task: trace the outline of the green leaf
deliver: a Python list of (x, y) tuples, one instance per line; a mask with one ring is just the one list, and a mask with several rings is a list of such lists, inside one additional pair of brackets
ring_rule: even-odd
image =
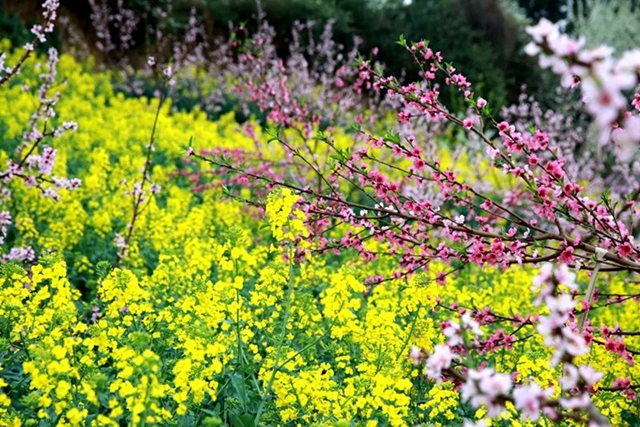
[(244, 384), (244, 380), (240, 375), (236, 374), (232, 374), (230, 378), (233, 387), (235, 391), (235, 397), (239, 400), (242, 405), (242, 407), (246, 409), (248, 401), (246, 393), (246, 385)]
[(386, 133), (384, 139), (389, 142), (396, 144), (400, 144), (400, 134), (396, 132), (392, 131), (390, 131)]
[(255, 423), (253, 418), (250, 415), (246, 414), (241, 415), (233, 414), (230, 417), (231, 425), (234, 427), (255, 427)]
[(96, 271), (98, 276), (100, 280), (104, 280), (112, 270), (112, 266), (110, 262), (105, 260), (101, 261), (99, 261), (96, 265)]

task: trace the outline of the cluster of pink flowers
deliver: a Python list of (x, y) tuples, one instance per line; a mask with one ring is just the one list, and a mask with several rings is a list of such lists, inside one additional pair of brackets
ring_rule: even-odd
[(600, 129), (600, 140), (607, 143), (613, 130), (613, 140), (618, 144), (620, 160), (625, 161), (631, 160), (640, 147), (640, 118), (628, 111), (629, 105), (625, 92), (635, 88), (640, 74), (640, 49), (624, 52), (619, 59), (612, 58), (613, 48), (603, 46), (593, 49), (585, 49), (585, 38), (576, 40), (560, 32), (558, 26), (543, 18), (536, 26), (530, 27), (527, 31), (534, 39), (527, 45), (526, 52), (531, 55), (539, 55), (540, 65), (544, 68), (549, 68), (555, 73), (561, 76), (563, 85), (570, 87), (580, 85), (587, 111), (592, 115)]
[(606, 190), (614, 201), (623, 201), (629, 193), (637, 191), (640, 187), (638, 172), (640, 168), (640, 158), (636, 157), (630, 162), (617, 162), (619, 150), (615, 144), (601, 144), (590, 138), (589, 114), (581, 110), (581, 102), (576, 106), (575, 97), (580, 94), (573, 89), (559, 89), (554, 96), (556, 107), (545, 109), (531, 96), (527, 94), (524, 87), (518, 103), (502, 110), (501, 115), (521, 133), (526, 133), (530, 128), (543, 129), (549, 138), (549, 143), (556, 148), (556, 156), (564, 160), (563, 170), (577, 182), (589, 182), (589, 191), (594, 194), (602, 193)]
[(38, 187), (44, 196), (53, 198), (57, 200), (59, 196), (56, 190), (63, 189), (76, 189), (80, 184), (80, 180), (54, 176), (54, 169), (56, 158), (56, 151), (51, 145), (42, 145), (42, 141), (48, 138), (58, 138), (69, 132), (77, 130), (77, 123), (69, 121), (63, 123), (57, 127), (50, 127), (51, 120), (57, 116), (55, 107), (60, 97), (60, 92), (50, 93), (57, 76), (58, 53), (53, 47), (48, 50), (48, 59), (45, 65), (45, 72), (40, 75), (41, 84), (37, 91), (39, 104), (29, 120), (29, 128), (23, 133), (23, 142), (16, 150), (20, 160), (9, 159), (7, 170), (0, 172), (0, 176), (6, 185), (15, 178), (20, 178), (30, 187)]
[[(58, 0), (45, 0), (42, 5), (44, 22), (41, 26), (40, 24), (32, 26), (31, 32), (37, 37), (38, 42), (42, 43), (46, 43), (46, 35), (52, 33), (54, 29), (54, 24), (57, 18), (57, 11), (60, 5)], [(26, 49), (29, 50), (33, 50), (33, 43)]]
[(12, 223), (12, 219), (11, 214), (7, 211), (3, 211), (1, 212), (0, 213), (0, 245), (4, 244), (4, 242), (7, 236), (8, 228)]
[(578, 288), (575, 282), (575, 274), (569, 271), (565, 264), (554, 270), (553, 264), (546, 264), (541, 267), (540, 273), (534, 280), (534, 289), (539, 291), (539, 297), (536, 303), (544, 302), (549, 309), (550, 315), (540, 317), (537, 327), (538, 332), (544, 336), (546, 345), (555, 348), (555, 352), (551, 361), (553, 366), (568, 358), (576, 357), (588, 352), (587, 344), (580, 332), (576, 330), (575, 324), (567, 326), (569, 319), (569, 313), (576, 307), (576, 302), (569, 293), (556, 293), (558, 284), (562, 284), (573, 292)]
[(42, 5), (43, 23), (34, 25), (31, 30), (35, 37), (32, 41), (25, 44), (25, 51), (16, 64), (8, 67), (5, 63), (5, 53), (0, 53), (0, 86), (6, 83), (12, 77), (19, 72), (25, 61), (31, 56), (37, 45), (45, 43), (47, 39), (47, 35), (53, 32), (58, 14), (58, 9), (60, 5), (59, 0), (45, 0)]
[[(68, 132), (77, 131), (77, 123), (70, 121), (64, 121), (56, 127), (52, 123), (57, 117), (55, 107), (61, 97), (58, 91), (51, 93), (52, 89), (57, 82), (57, 67), (59, 60), (58, 52), (54, 47), (48, 50), (47, 60), (39, 77), (41, 83), (37, 90), (38, 106), (30, 118), (27, 128), (22, 136), (22, 141), (8, 161), (6, 169), (0, 171), (0, 193), (3, 201), (11, 197), (11, 183), (15, 180), (20, 180), (30, 187), (37, 188), (43, 196), (56, 200), (60, 198), (59, 190), (73, 190), (79, 187), (81, 183), (79, 179), (58, 176), (54, 174), (57, 152), (51, 145), (44, 145), (43, 140), (59, 138)], [(3, 60), (4, 56), (0, 57), (0, 87), (7, 83), (17, 73), (39, 43), (45, 43), (47, 34), (53, 32), (59, 6), (58, 0), (46, 0), (42, 5), (44, 21), (42, 25), (35, 25), (32, 29), (36, 39), (25, 47), (26, 51), (14, 67), (4, 67)], [(28, 247), (11, 247), (1, 258), (2, 262), (14, 261), (33, 262), (36, 257), (35, 251)], [(11, 225), (12, 215), (5, 211), (0, 214), (0, 242), (5, 246), (8, 229)], [(30, 87), (23, 87), (23, 90), (28, 91)]]
[[(538, 291), (538, 302), (544, 302), (551, 314), (537, 318), (537, 329), (545, 338), (545, 344), (554, 349), (553, 366), (563, 363), (563, 375), (560, 381), (564, 394), (560, 399), (551, 399), (555, 392), (553, 388), (543, 389), (537, 382), (517, 383), (514, 375), (496, 372), (483, 364), (477, 369), (466, 366), (465, 359), (483, 331), (467, 310), (462, 316), (459, 324), (453, 321), (445, 322), (444, 334), (447, 338), (447, 344), (438, 344), (424, 362), (425, 375), (438, 382), (446, 379), (458, 384), (462, 399), (468, 402), (475, 408), (485, 407), (489, 418), (497, 417), (506, 410), (505, 404), (511, 401), (520, 412), (523, 419), (537, 422), (542, 415), (556, 421), (569, 416), (575, 419), (577, 411), (582, 411), (590, 427), (609, 425), (592, 402), (590, 396), (594, 385), (602, 379), (603, 375), (587, 365), (576, 366), (573, 362), (576, 357), (587, 352), (589, 348), (581, 333), (577, 331), (572, 312), (576, 303), (570, 294), (560, 291), (560, 286), (568, 290), (575, 290), (575, 275), (563, 265), (556, 268), (550, 264), (544, 264), (534, 282), (534, 289)], [(416, 365), (422, 364), (426, 353), (415, 346), (409, 355)], [(613, 384), (629, 391), (629, 384), (621, 380)]]
[[(433, 120), (445, 120), (459, 125), (480, 137), (494, 166), (522, 182), (523, 187), (513, 189), (500, 204), (489, 192), (484, 194), (464, 183), (453, 170), (442, 169), (437, 159), (425, 157), (416, 134), (403, 138), (366, 136), (372, 148), (385, 148), (393, 152), (394, 156), (407, 158), (413, 166), (405, 170), (394, 168), (406, 174), (404, 183), (391, 181), (377, 167), (383, 168), (386, 160), (374, 157), (367, 148), (358, 149), (326, 177), (329, 182), (345, 178), (362, 189), (371, 186), (378, 202), (376, 215), (387, 215), (400, 224), (409, 220), (413, 226), (384, 230), (373, 227), (368, 219), (352, 215), (345, 217), (339, 214), (345, 210), (326, 206), (326, 198), (316, 206), (325, 210), (327, 216), (334, 215), (357, 226), (370, 228), (370, 238), (380, 238), (405, 251), (415, 241), (429, 241), (427, 233), (437, 230), (439, 236), (454, 242), (465, 240), (470, 243), (466, 253), (452, 252), (453, 248), (439, 246), (430, 250), (424, 246), (420, 248), (420, 258), (437, 258), (445, 260), (451, 256), (481, 265), (488, 264), (506, 266), (512, 263), (539, 262), (541, 257), (537, 250), (528, 251), (538, 239), (557, 242), (554, 257), (569, 265), (580, 266), (593, 255), (597, 246), (608, 249), (604, 263), (623, 263), (627, 267), (637, 268), (637, 264), (622, 259), (637, 257), (637, 251), (626, 225), (619, 218), (629, 210), (630, 205), (617, 212), (607, 203), (597, 202), (582, 194), (584, 189), (566, 174), (564, 159), (556, 157), (557, 152), (546, 133), (541, 130), (530, 133), (521, 132), (507, 122), (492, 123), (500, 137), (499, 144), (485, 136), (482, 128), (469, 125), (468, 119), (481, 124), (486, 118), (483, 112), (487, 102), (480, 98), (474, 102), (476, 112), (473, 118), (459, 119), (447, 111), (438, 101), (437, 86), (399, 85), (393, 77), (384, 77), (362, 62), (360, 73), (374, 80), (373, 87), (383, 90), (403, 100), (399, 122), (419, 114)], [(417, 42), (410, 49), (417, 61), (434, 58), (425, 67), (428, 81), (436, 78), (438, 72), (444, 73), (446, 82), (461, 91), (465, 97), (472, 97), (470, 83), (452, 67), (443, 65), (442, 56)], [(458, 208), (471, 209), (466, 218), (455, 211), (445, 212), (431, 201), (408, 199), (402, 189), (411, 184), (423, 185), (427, 181), (436, 183), (441, 201), (452, 201)], [(504, 233), (493, 226), (501, 219), (508, 219), (514, 226)], [(598, 245), (587, 244), (582, 241), (582, 232), (595, 234)], [(466, 225), (472, 220), (482, 223), (481, 233)], [(348, 200), (337, 201), (351, 208), (358, 208)]]
[[(350, 66), (357, 59), (360, 40), (354, 39), (354, 47), (349, 52), (333, 41), (333, 21), (328, 21), (318, 41), (312, 37), (306, 48), (301, 42), (302, 34), (313, 29), (314, 22), (296, 22), (292, 31), (292, 42), (289, 46), (289, 53), (286, 61), (279, 57), (275, 47), (275, 31), (262, 16), (259, 27), (255, 34), (248, 36), (243, 28), (239, 30), (245, 38), (237, 61), (228, 68), (242, 81), (234, 87), (238, 97), (246, 103), (253, 103), (266, 113), (269, 122), (288, 127), (297, 127), (307, 137), (311, 137), (313, 129), (319, 127), (323, 122), (332, 125), (346, 125), (349, 120), (362, 121), (367, 110), (369, 120), (375, 120), (379, 104), (376, 97), (370, 97), (363, 93), (363, 81), (360, 71)], [(228, 51), (238, 51), (237, 47)]]
[[(97, 39), (96, 46), (101, 52), (109, 53), (119, 48), (125, 50), (129, 49), (134, 45), (133, 37), (138, 21), (133, 10), (124, 7), (124, 0), (117, 0), (114, 5), (115, 11), (111, 11), (108, 2), (104, 0), (99, 2), (96, 0), (89, 0), (89, 5), (91, 8), (90, 18), (95, 29)], [(112, 28), (116, 31), (118, 37), (114, 40), (111, 34)]]
[(32, 247), (26, 246), (28, 247), (12, 247), (9, 252), (3, 255), (1, 260), (4, 263), (12, 261), (25, 262), (34, 262), (36, 258), (35, 252)]

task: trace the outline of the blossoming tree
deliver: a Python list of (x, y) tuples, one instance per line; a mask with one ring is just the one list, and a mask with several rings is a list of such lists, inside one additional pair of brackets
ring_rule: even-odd
[[(548, 314), (518, 313), (511, 315), (484, 308), (439, 305), (461, 316), (442, 325), (447, 341), (430, 352), (414, 347), (409, 355), (416, 364), (425, 364), (425, 375), (435, 381), (450, 380), (460, 388), (462, 399), (476, 408), (485, 407), (488, 417), (498, 417), (510, 402), (525, 418), (535, 422), (542, 416), (554, 421), (568, 419), (593, 425), (609, 425), (589, 397), (598, 390), (619, 391), (634, 397), (635, 385), (625, 378), (616, 378), (610, 386), (601, 385), (602, 375), (578, 359), (598, 344), (633, 364), (637, 352), (625, 346), (624, 336), (637, 334), (618, 325), (591, 325), (589, 313), (639, 296), (635, 292), (606, 296), (606, 303), (594, 305), (602, 296), (597, 285), (604, 273), (621, 271), (630, 274), (640, 272), (639, 249), (634, 240), (638, 227), (637, 190), (626, 194), (592, 194), (587, 185), (567, 174), (567, 160), (544, 129), (517, 130), (513, 124), (495, 119), (487, 102), (476, 93), (467, 78), (425, 42), (411, 43), (399, 40), (423, 72), (422, 82), (405, 84), (362, 59), (352, 87), (354, 91), (373, 90), (393, 101), (397, 109), (396, 129), (385, 133), (359, 125), (356, 130), (356, 145), (349, 148), (337, 147), (329, 133), (315, 131), (304, 103), (287, 91), (286, 76), (280, 76), (278, 85), (253, 83), (251, 87), (274, 127), (273, 137), (287, 152), (290, 163), (307, 171), (291, 176), (277, 172), (277, 168), (255, 168), (237, 157), (191, 154), (248, 183), (292, 189), (299, 197), (297, 204), (305, 214), (310, 236), (299, 235), (294, 241), (312, 240), (299, 251), (317, 254), (354, 250), (366, 260), (389, 258), (397, 261), (394, 278), (403, 278), (425, 270), (435, 263), (449, 264), (449, 270), (438, 274), (435, 280), (444, 285), (448, 276), (468, 266), (508, 268), (512, 266), (543, 265), (533, 285), (539, 294), (536, 304), (545, 306)], [(559, 75), (564, 86), (581, 90), (584, 107), (598, 128), (599, 144), (613, 144), (619, 162), (628, 162), (635, 156), (640, 142), (640, 117), (632, 109), (640, 109), (640, 93), (632, 94), (640, 74), (640, 50), (627, 52), (615, 60), (609, 48), (584, 49), (584, 39), (573, 40), (546, 19), (527, 31), (533, 38), (525, 51), (539, 57), (540, 65)], [(552, 351), (551, 366), (561, 368), (560, 391), (532, 382), (515, 382), (515, 373), (498, 373), (484, 364), (473, 364), (483, 352), (510, 347), (515, 340), (527, 340), (534, 335), (519, 337), (518, 332), (534, 328)], [(484, 148), (473, 153), (482, 168), (497, 170), (506, 189), (470, 178), (439, 158), (411, 123), (418, 121), (455, 126)], [(458, 91), (470, 107), (464, 117), (450, 111), (438, 100), (442, 86)], [(502, 328), (483, 340), (483, 325), (511, 324), (514, 330), (507, 334)], [(581, 288), (570, 269), (589, 271), (589, 283)], [(390, 279), (379, 275), (368, 278), (371, 287)], [(370, 241), (382, 243), (387, 250), (372, 251)]]

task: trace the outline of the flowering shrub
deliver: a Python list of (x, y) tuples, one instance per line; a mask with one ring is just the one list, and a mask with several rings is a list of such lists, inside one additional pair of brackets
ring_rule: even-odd
[[(302, 254), (357, 253), (364, 261), (384, 260), (392, 265), (391, 275), (377, 274), (365, 280), (371, 287), (429, 270), (434, 263), (450, 264), (434, 278), (440, 284), (467, 266), (507, 268), (555, 260), (563, 266), (556, 270), (547, 263), (534, 283), (540, 292), (535, 305), (544, 304), (549, 313), (536, 311), (501, 313), (475, 305), (462, 307), (456, 302), (447, 308), (461, 316), (461, 322), (446, 321), (441, 325), (448, 344), (436, 346), (433, 352), (414, 347), (410, 353), (417, 365), (426, 360), (425, 372), (433, 381), (451, 380), (462, 400), (491, 418), (499, 418), (513, 406), (524, 419), (536, 422), (543, 416), (551, 422), (570, 420), (591, 425), (610, 425), (592, 397), (600, 391), (625, 391), (627, 396), (635, 398), (630, 378), (616, 378), (610, 386), (597, 387), (604, 375), (577, 358), (589, 353), (591, 345), (602, 345), (632, 366), (634, 350), (627, 347), (627, 342), (610, 337), (611, 330), (620, 332), (620, 324), (596, 324), (592, 312), (638, 296), (627, 289), (602, 306), (594, 306), (599, 272), (612, 271), (637, 272), (637, 248), (634, 243), (636, 194), (611, 193), (605, 184), (604, 194), (593, 199), (593, 188), (585, 188), (567, 172), (567, 159), (543, 129), (521, 131), (508, 122), (494, 120), (486, 100), (474, 94), (471, 82), (424, 42), (410, 44), (400, 40), (423, 71), (424, 82), (406, 84), (361, 60), (355, 88), (370, 87), (398, 100), (398, 123), (409, 124), (417, 117), (458, 126), (480, 140), (493, 167), (507, 176), (508, 191), (474, 182), (456, 164), (446, 165), (433, 155), (426, 154), (418, 132), (377, 134), (380, 129), (359, 127), (357, 133), (366, 143), (340, 149), (329, 135), (313, 131), (313, 123), (303, 121), (295, 102), (270, 86), (253, 88), (277, 130), (273, 137), (308, 174), (297, 174), (296, 179), (256, 173), (233, 160), (196, 156), (243, 178), (296, 191), (311, 233), (300, 237)], [(640, 73), (637, 50), (627, 52), (618, 60), (612, 59), (610, 48), (583, 49), (584, 41), (571, 39), (546, 20), (528, 30), (534, 40), (525, 49), (562, 77), (563, 86), (580, 87), (587, 110), (597, 124), (599, 144), (610, 143), (619, 162), (632, 160), (640, 142), (636, 116), (637, 93), (629, 104), (626, 91), (633, 89)], [(549, 367), (563, 366), (559, 387), (518, 378), (517, 369), (497, 374), (484, 352), (512, 348), (513, 342), (532, 339), (534, 326), (544, 345), (552, 349)], [(458, 117), (439, 102), (440, 81), (460, 93), (470, 106), (468, 117)], [(591, 272), (588, 285), (580, 292), (566, 266)], [(485, 341), (479, 325), (512, 322), (513, 331), (497, 330)], [(321, 164), (313, 140), (323, 143), (334, 162)], [(429, 187), (438, 197), (430, 197), (414, 190)], [(637, 336), (637, 332), (625, 326), (621, 336)], [(298, 130), (293, 139), (281, 128)]]
[[(4, 42), (6, 60), (20, 69), (4, 69), (0, 100), (13, 108), (0, 110), (5, 197), (0, 201), (4, 258), (0, 270), (0, 420), (3, 425), (333, 425), (498, 424), (633, 425), (640, 422), (635, 390), (639, 387), (640, 324), (634, 278), (640, 268), (636, 243), (636, 207), (624, 194), (599, 195), (569, 174), (565, 161), (544, 129), (520, 130), (508, 122), (493, 120), (489, 104), (474, 92), (470, 82), (424, 42), (402, 44), (423, 69), (424, 83), (403, 84), (362, 60), (347, 91), (382, 91), (397, 112), (397, 122), (386, 134), (380, 129), (392, 119), (361, 120), (356, 131), (324, 127), (281, 69), (255, 51), (245, 50), (248, 63), (269, 65), (264, 80), (238, 79), (238, 89), (249, 90), (268, 119), (265, 129), (253, 121), (241, 128), (229, 114), (212, 123), (203, 111), (175, 112), (167, 93), (180, 76), (164, 65), (157, 99), (128, 98), (114, 90), (108, 73), (92, 73), (68, 56), (50, 52), (46, 66), (22, 58), (31, 50), (13, 50)], [(572, 84), (581, 83), (604, 144), (613, 132), (613, 153), (624, 159), (635, 153), (637, 115), (627, 111), (625, 97), (637, 79), (636, 53), (615, 61), (599, 50), (589, 52), (545, 22), (531, 30), (535, 43), (528, 48)], [(438, 79), (468, 100), (468, 115), (458, 117), (440, 104)], [(466, 158), (450, 149), (421, 143), (424, 138), (469, 140)]]

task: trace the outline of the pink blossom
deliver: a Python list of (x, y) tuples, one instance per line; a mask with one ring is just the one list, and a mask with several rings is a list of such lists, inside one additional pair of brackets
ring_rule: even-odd
[(497, 128), (500, 132), (504, 132), (508, 131), (510, 126), (507, 122), (503, 121), (499, 123), (498, 122)]
[(580, 394), (580, 395), (568, 398), (562, 398), (559, 400), (561, 405), (566, 409), (572, 410), (579, 409), (584, 409), (590, 406), (591, 402), (589, 395), (585, 393)]
[(29, 246), (25, 247), (12, 247), (8, 254), (5, 254), (2, 258), (2, 262), (14, 261), (31, 262), (35, 261), (35, 251)]
[(544, 263), (540, 269), (538, 275), (534, 277), (532, 281), (534, 286), (532, 289), (537, 290), (545, 284), (551, 279), (553, 274), (554, 268), (553, 264), (549, 263)]
[(461, 396), (464, 401), (469, 401), (476, 409), (484, 405), (487, 409), (487, 415), (492, 418), (501, 414), (504, 410), (503, 401), (497, 398), (507, 394), (511, 389), (512, 385), (511, 376), (504, 374), (498, 374), (488, 367), (479, 371), (473, 369), (469, 369), (466, 382), (461, 389)]
[(471, 318), (471, 313), (467, 312), (461, 317), (462, 323), (466, 329), (469, 329), (475, 336), (479, 336), (483, 334), (483, 332), (480, 328), (480, 324), (478, 322)]
[(571, 290), (578, 288), (575, 282), (576, 274), (570, 271), (569, 267), (565, 264), (561, 264), (554, 270), (553, 274), (556, 280), (561, 284), (567, 287)]
[(554, 297), (549, 296), (546, 300), (546, 304), (550, 311), (560, 313), (565, 313), (575, 307), (576, 303), (571, 295), (563, 293)]
[(449, 345), (454, 346), (458, 345), (462, 343), (462, 337), (460, 325), (457, 323), (452, 321), (444, 328), (443, 333), (448, 339)]
[(455, 357), (450, 347), (446, 345), (439, 344), (435, 346), (433, 354), (427, 359), (426, 368), (426, 374), (431, 378), (437, 381), (441, 381), (442, 371), (447, 369), (451, 366), (451, 362)]
[(560, 262), (568, 264), (574, 262), (575, 259), (573, 254), (574, 250), (573, 246), (568, 246), (560, 255), (559, 260)]
[(419, 365), (421, 363), (422, 357), (422, 353), (420, 348), (414, 345), (413, 345), (411, 349), (410, 354), (409, 356), (415, 366)]
[(622, 257), (628, 257), (633, 251), (633, 246), (628, 242), (624, 242), (624, 243), (618, 246), (617, 249), (617, 253)]
[(626, 105), (626, 101), (621, 91), (627, 88), (618, 84), (613, 75), (602, 75), (603, 83), (600, 84), (590, 79), (583, 80), (582, 89), (584, 95), (587, 99), (586, 109), (595, 117), (599, 126), (606, 129), (619, 116), (620, 112)]
[(619, 157), (620, 161), (627, 162), (631, 160), (637, 152), (640, 145), (640, 116), (633, 116), (625, 119), (623, 126), (615, 129), (612, 134), (612, 137), (619, 150)]
[(560, 161), (552, 161), (548, 163), (547, 164), (545, 168), (546, 172), (550, 174), (556, 178), (561, 178), (564, 176), (564, 172), (562, 168), (562, 162)]
[(558, 37), (560, 33), (558, 26), (547, 19), (544, 18), (539, 21), (537, 25), (533, 26), (527, 27), (526, 32), (532, 37), (535, 42), (540, 44), (546, 40), (544, 39), (554, 39)]
[(563, 389), (569, 391), (578, 385), (578, 382), (580, 379), (578, 368), (572, 364), (565, 364), (563, 367), (563, 375), (560, 381), (561, 385)]
[(43, 191), (43, 195), (46, 197), (48, 197), (54, 199), (55, 201), (59, 201), (60, 197), (60, 195), (52, 188), (47, 188)]
[(509, 375), (496, 373), (496, 374), (490, 376), (486, 376), (481, 379), (479, 384), (481, 392), (493, 398), (503, 395), (506, 395), (510, 390), (512, 386), (511, 378)]
[(536, 383), (534, 382), (529, 385), (525, 386), (516, 387), (513, 392), (514, 404), (516, 408), (520, 411), (523, 418), (536, 422), (541, 417), (541, 404), (553, 394), (553, 388), (544, 390)]
[(590, 366), (586, 365), (579, 366), (579, 372), (581, 377), (587, 385), (592, 386), (603, 378), (603, 374), (597, 371)]

